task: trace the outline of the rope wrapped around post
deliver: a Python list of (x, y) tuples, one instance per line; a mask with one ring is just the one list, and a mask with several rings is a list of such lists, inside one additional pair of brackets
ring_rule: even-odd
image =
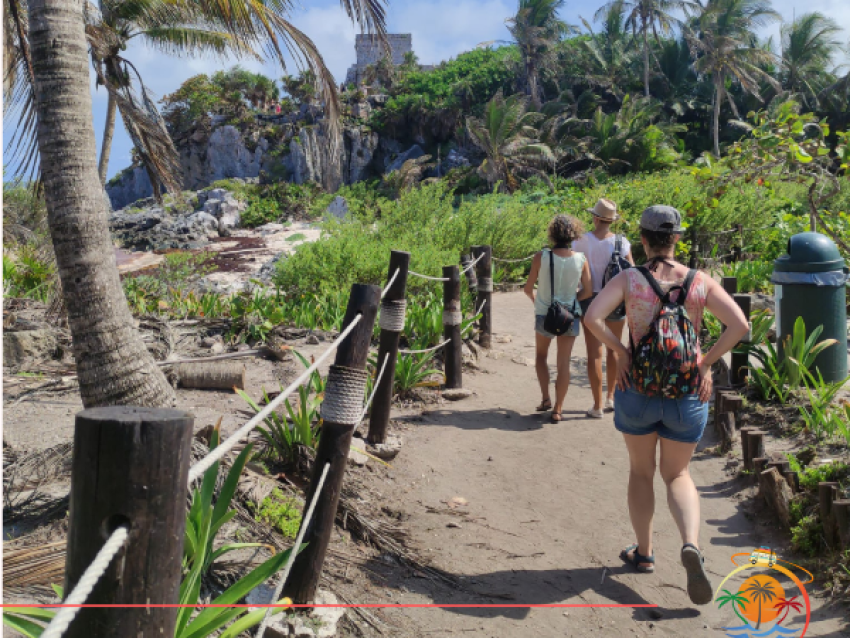
[(321, 405), (321, 416), (323, 420), (344, 425), (356, 426), (360, 423), (363, 406), (363, 402), (368, 376), (367, 371), (334, 365), (329, 370), (325, 388), (325, 395)]
[[(444, 307), (442, 319), (446, 344), (444, 355), (445, 384), (448, 389), (462, 389), (462, 350), (461, 327), (462, 317), (460, 301), (460, 273), (457, 266), (444, 266), (443, 275), (449, 280), (444, 285), (443, 303)], [(477, 262), (485, 255), (481, 254)]]

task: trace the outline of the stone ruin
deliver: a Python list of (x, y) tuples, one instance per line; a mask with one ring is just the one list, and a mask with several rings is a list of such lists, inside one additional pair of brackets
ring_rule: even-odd
[[(386, 54), (383, 46), (378, 36), (371, 34), (357, 34), (355, 43), (356, 57), (356, 63), (347, 70), (345, 85), (359, 85), (367, 66), (376, 64)], [(388, 34), (386, 38), (390, 49), (389, 54), (392, 63), (397, 66), (403, 63), (405, 54), (412, 51), (412, 34)], [(433, 68), (429, 66), (420, 66), (420, 69), (425, 70)]]

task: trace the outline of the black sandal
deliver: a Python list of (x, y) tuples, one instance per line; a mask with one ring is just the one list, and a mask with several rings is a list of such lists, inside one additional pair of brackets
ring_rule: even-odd
[(550, 418), (552, 423), (558, 423), (562, 421), (562, 414), (559, 412), (555, 412), (553, 411)]
[(546, 399), (542, 400), (541, 404), (534, 409), (539, 412), (549, 411), (552, 407), (551, 399)]
[[(620, 557), (624, 562), (631, 563), (639, 573), (650, 573), (654, 572), (654, 567), (655, 559), (654, 555), (650, 556), (643, 556), (638, 551), (639, 544), (632, 544), (620, 552)], [(630, 552), (633, 552), (632, 556), (628, 557)], [(645, 565), (642, 563), (650, 563), (650, 565)]]
[(681, 559), (687, 573), (687, 591), (690, 599), (694, 604), (703, 605), (710, 603), (713, 598), (713, 593), (711, 584), (704, 568), (704, 557), (699, 549), (695, 545), (688, 543), (683, 546), (681, 553)]

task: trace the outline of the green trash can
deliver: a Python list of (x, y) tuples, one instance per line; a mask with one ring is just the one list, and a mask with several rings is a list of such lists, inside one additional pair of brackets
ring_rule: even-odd
[(824, 326), (818, 341), (832, 338), (838, 340), (837, 344), (824, 350), (815, 360), (814, 369), (819, 370), (824, 380), (829, 382), (842, 380), (848, 376), (846, 285), (848, 278), (848, 269), (834, 242), (826, 236), (816, 232), (805, 232), (790, 237), (786, 254), (775, 260), (771, 281), (775, 286), (775, 303), (777, 339), (782, 357), (782, 343), (793, 331), (797, 317), (802, 315), (808, 336), (816, 326)]

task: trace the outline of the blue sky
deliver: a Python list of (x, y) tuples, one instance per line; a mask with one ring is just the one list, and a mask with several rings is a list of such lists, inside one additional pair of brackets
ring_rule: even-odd
[[(434, 0), (427, 2), (408, 0), (390, 0), (388, 10), (388, 30), (393, 33), (411, 33), (414, 48), (422, 64), (435, 64), (475, 47), (478, 43), (509, 38), (504, 20), (516, 11), (516, 0)], [(292, 22), (312, 38), (324, 56), (328, 66), (339, 82), (354, 59), (354, 41), (356, 30), (338, 3), (332, 0), (319, 0), (308, 3), (293, 15)], [(147, 85), (157, 99), (174, 90), (186, 79), (198, 73), (211, 73), (222, 68), (227, 68), (236, 62), (212, 58), (178, 59), (152, 51), (139, 42), (131, 45), (126, 54), (139, 70)], [(774, 7), (790, 22), (793, 12), (818, 11), (834, 19), (845, 28), (845, 42), (850, 42), (850, 0), (809, 0), (805, 3), (792, 0), (773, 0)], [(131, 143), (119, 120), (116, 129), (109, 169), (110, 177), (129, 164)], [(572, 24), (580, 24), (580, 15), (590, 21), (603, 0), (569, 0), (561, 18)], [(102, 89), (93, 92), (94, 123), (99, 149), (106, 109), (106, 91)], [(243, 66), (278, 79), (283, 73), (278, 65), (244, 61)], [(763, 35), (778, 34), (778, 25), (772, 25)], [(4, 139), (8, 129), (4, 126)]]

